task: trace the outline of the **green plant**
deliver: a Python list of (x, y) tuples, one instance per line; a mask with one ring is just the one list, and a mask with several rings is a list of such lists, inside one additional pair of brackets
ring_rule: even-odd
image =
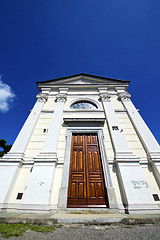
[(10, 224), (0, 223), (0, 232), (2, 236), (2, 237), (7, 238), (15, 236), (18, 237), (18, 236), (22, 236), (26, 230), (28, 230), (45, 233), (47, 232), (51, 232), (57, 228), (61, 227), (59, 226), (53, 226), (55, 227), (48, 226), (36, 225), (28, 223), (16, 224)]
[(5, 154), (11, 149), (12, 145), (7, 145), (7, 143), (6, 145), (7, 141), (3, 139), (0, 139), (0, 148), (4, 149), (2, 150), (4, 151), (0, 151), (0, 157), (1, 157)]

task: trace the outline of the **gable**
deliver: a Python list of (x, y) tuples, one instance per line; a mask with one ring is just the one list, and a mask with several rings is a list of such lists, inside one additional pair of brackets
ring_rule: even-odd
[(49, 85), (68, 85), (68, 86), (73, 85), (118, 85), (129, 85), (130, 81), (125, 81), (116, 79), (108, 78), (92, 75), (82, 73), (80, 74), (69, 76), (62, 78), (54, 79), (46, 81), (37, 82), (38, 87), (40, 85), (38, 84)]

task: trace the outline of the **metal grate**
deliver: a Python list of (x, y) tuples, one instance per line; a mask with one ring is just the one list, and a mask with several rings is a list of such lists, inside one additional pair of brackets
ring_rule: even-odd
[(22, 199), (23, 193), (19, 193), (18, 192), (16, 200), (17, 199)]
[(153, 197), (155, 201), (160, 201), (158, 194), (153, 194)]
[(113, 131), (114, 130), (118, 130), (118, 126), (112, 126)]

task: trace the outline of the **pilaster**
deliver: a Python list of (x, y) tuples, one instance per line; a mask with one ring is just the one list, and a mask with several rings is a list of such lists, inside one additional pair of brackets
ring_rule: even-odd
[(59, 88), (59, 92), (56, 96), (56, 100), (55, 98), (56, 104), (49, 128), (46, 137), (43, 148), (41, 152), (37, 157), (37, 159), (42, 159), (46, 160), (48, 159), (52, 160), (57, 161), (57, 148), (60, 130), (63, 116), (63, 111), (65, 100), (66, 102), (68, 88)]
[(41, 152), (34, 160), (34, 164), (30, 179), (29, 184), (25, 193), (23, 202), (20, 209), (37, 209), (50, 210), (51, 205), (50, 201), (52, 192), (52, 184), (53, 186), (55, 168), (57, 163), (57, 148), (62, 119), (63, 117), (63, 111), (64, 105), (66, 98), (66, 94), (68, 89), (64, 88), (60, 88), (55, 100), (56, 104), (49, 128), (46, 137), (43, 148)]
[(5, 208), (5, 203), (8, 203), (7, 202), (12, 190), (17, 178), (20, 168), (23, 163), (23, 159), (25, 150), (27, 146), (33, 131), (45, 102), (47, 101), (49, 89), (43, 92), (39, 93), (36, 97), (37, 97), (37, 100), (32, 110), (22, 128), (13, 145), (9, 153), (7, 153), (2, 159), (1, 157), (0, 169), (1, 173), (0, 178), (0, 183), (1, 181), (0, 188), (1, 196), (0, 200), (0, 204), (2, 208)]
[(52, 184), (53, 186), (55, 167), (56, 163), (52, 161), (50, 162), (43, 162), (36, 160), (35, 159), (28, 186), (24, 194), (23, 201), (19, 209), (22, 210), (41, 210), (39, 211), (46, 210), (50, 210), (51, 201)]
[[(134, 212), (136, 208), (138, 211), (152, 209), (157, 210), (157, 206), (154, 202), (148, 187), (147, 181), (146, 181), (140, 165), (139, 160), (130, 150), (127, 143), (124, 135), (117, 118), (111, 102), (111, 95), (106, 91), (108, 90), (103, 88), (99, 89), (100, 99), (102, 102), (111, 138), (114, 150), (115, 156), (115, 161), (117, 172), (117, 176), (121, 194), (123, 204), (126, 212)], [(145, 199), (140, 196), (145, 195)], [(124, 96), (127, 98), (129, 95)]]
[(116, 164), (117, 172), (117, 176), (119, 184), (122, 200), (125, 210), (126, 213), (155, 213), (159, 213), (160, 211), (160, 210), (159, 206), (155, 203), (152, 195), (149, 189), (149, 187), (144, 175), (141, 167), (138, 161), (136, 162), (127, 162), (123, 161), (125, 162), (119, 162)]
[(1, 161), (0, 164), (0, 173), (1, 171), (0, 178), (0, 209), (6, 208), (7, 203), (13, 189), (13, 187), (15, 183), (19, 173), (20, 169), (22, 165), (22, 161), (21, 163), (18, 159), (17, 161)]
[(118, 98), (122, 103), (127, 112), (134, 127), (143, 145), (147, 155), (148, 161), (151, 163), (153, 170), (154, 175), (156, 180), (159, 187), (160, 189), (159, 177), (160, 179), (160, 147), (158, 143), (150, 130), (142, 118), (132, 102), (130, 98), (131, 98), (131, 95), (128, 93), (124, 91), (124, 89), (120, 88), (116, 88), (118, 94)]
[(47, 93), (40, 93), (36, 96), (37, 98), (37, 100), (32, 110), (23, 126), (14, 143), (10, 151), (10, 152), (5, 155), (4, 155), (3, 159), (7, 160), (8, 159), (23, 159), (25, 151), (31, 136), (38, 119), (44, 104), (47, 101), (48, 97), (48, 90)]
[(109, 130), (113, 146), (115, 155), (115, 159), (117, 156), (124, 155), (124, 154), (131, 155), (132, 154), (129, 148), (123, 133), (123, 131), (121, 128), (117, 118), (111, 102), (110, 99), (111, 99), (111, 95), (108, 93), (106, 88), (99, 88), (99, 97), (102, 102), (102, 103), (104, 110), (105, 115)]
[(131, 95), (120, 88), (116, 88), (118, 93), (118, 99), (121, 100), (122, 104), (123, 104), (125, 109), (126, 109), (132, 123), (145, 149), (147, 153), (148, 159), (149, 160), (159, 160), (160, 162), (160, 147), (158, 143), (150, 130), (142, 118), (130, 99)]

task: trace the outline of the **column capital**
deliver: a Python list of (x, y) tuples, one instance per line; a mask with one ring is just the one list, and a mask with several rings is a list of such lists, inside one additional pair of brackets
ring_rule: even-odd
[(67, 98), (67, 95), (63, 93), (58, 93), (56, 96), (56, 101), (59, 102), (65, 102)]
[(37, 101), (40, 102), (46, 102), (48, 98), (48, 94), (44, 93), (38, 93), (40, 94), (36, 95)]
[(99, 98), (102, 102), (110, 102), (111, 95), (107, 92), (105, 93), (100, 93)]
[(131, 97), (131, 95), (127, 92), (122, 92), (118, 93), (118, 99), (125, 101), (129, 101)]

